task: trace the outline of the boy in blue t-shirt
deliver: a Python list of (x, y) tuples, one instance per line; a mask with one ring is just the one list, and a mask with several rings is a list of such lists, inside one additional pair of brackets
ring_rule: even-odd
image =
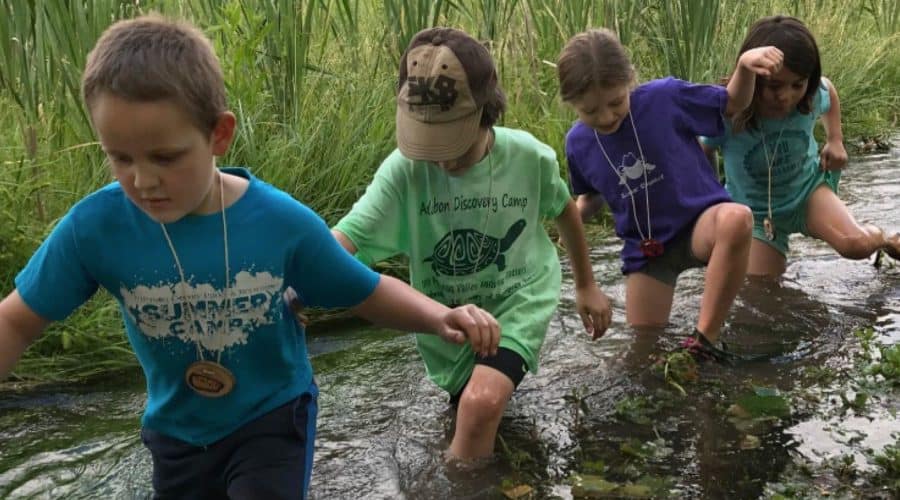
[(311, 469), (318, 395), (306, 349), (304, 330), (284, 303), (283, 294), (295, 294), (307, 306), (349, 307), (355, 314), (392, 328), (433, 333), (454, 344), (469, 341), (476, 353), (495, 354), (499, 340), (499, 325), (490, 314), (470, 304), (450, 310), (397, 280), (376, 274), (347, 254), (335, 241), (324, 222), (312, 210), (242, 169), (217, 169), (215, 157), (225, 154), (234, 136), (236, 117), (227, 110), (221, 69), (209, 41), (193, 26), (153, 16), (115, 23), (101, 37), (89, 55), (83, 78), (83, 97), (116, 181), (87, 196), (66, 214), (16, 278), (16, 288), (0, 304), (0, 379), (6, 377), (29, 344), (53, 321), (63, 320), (101, 287), (117, 298), (127, 334), (147, 378), (148, 400), (142, 423), (142, 438), (154, 458), (153, 486), (159, 497), (305, 498)]

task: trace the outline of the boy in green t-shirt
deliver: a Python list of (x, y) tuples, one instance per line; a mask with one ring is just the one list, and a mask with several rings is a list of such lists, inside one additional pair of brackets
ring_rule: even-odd
[(576, 307), (588, 332), (598, 339), (611, 323), (610, 302), (595, 284), (578, 211), (560, 174), (555, 152), (526, 132), (493, 126), (506, 107), (494, 65), (486, 48), (463, 32), (447, 28), (433, 28), (417, 33), (400, 61), (396, 132), (399, 149), (386, 157), (364, 195), (332, 231), (345, 249), (369, 263), (399, 254), (408, 255), (412, 286), (444, 304), (476, 303), (494, 315), (503, 327), (499, 349), (491, 353), (474, 353), (469, 345), (452, 346), (419, 334), (416, 341), (430, 378), (451, 395), (451, 403), (457, 407), (456, 429), (449, 451), (450, 457), (466, 460), (491, 455), (498, 426), (510, 396), (527, 371), (537, 371), (539, 352), (560, 296), (561, 274), (558, 255), (540, 220), (554, 217), (572, 264), (576, 288)]

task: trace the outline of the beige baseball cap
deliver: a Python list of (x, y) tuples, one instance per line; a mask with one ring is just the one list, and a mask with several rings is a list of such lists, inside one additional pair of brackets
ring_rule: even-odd
[(435, 162), (453, 160), (463, 155), (477, 139), (484, 105), (496, 91), (497, 75), (493, 61), (486, 47), (462, 31), (450, 28), (431, 28), (419, 32), (413, 39), (400, 61), (397, 103), (396, 133), (399, 150), (408, 158)]

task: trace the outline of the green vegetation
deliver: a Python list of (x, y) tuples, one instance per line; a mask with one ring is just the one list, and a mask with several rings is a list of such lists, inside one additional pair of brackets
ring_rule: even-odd
[[(642, 80), (671, 75), (702, 82), (717, 82), (731, 70), (738, 45), (751, 21), (763, 15), (786, 12), (803, 18), (818, 36), (827, 74), (841, 92), (846, 141), (852, 146), (862, 138), (881, 138), (896, 125), (900, 103), (900, 9), (894, 0), (841, 1), (837, 0), (605, 0), (459, 0), (455, 1), (263, 0), (76, 0), (64, 2), (31, 2), (0, 0), (0, 241), (0, 293), (7, 294), (13, 287), (12, 279), (54, 223), (74, 201), (110, 180), (79, 97), (79, 81), (86, 54), (100, 33), (114, 20), (150, 10), (191, 19), (212, 37), (224, 66), (231, 107), (240, 119), (237, 142), (222, 163), (251, 166), (257, 175), (291, 193), (334, 223), (362, 191), (382, 158), (393, 148), (395, 68), (402, 49), (418, 29), (437, 24), (460, 27), (487, 41), (495, 56), (511, 106), (503, 124), (529, 130), (561, 152), (564, 135), (574, 117), (558, 100), (554, 62), (567, 37), (590, 26), (606, 26), (615, 29), (629, 48)], [(133, 366), (110, 298), (102, 298), (64, 324), (55, 326), (28, 355), (15, 374), (20, 378), (45, 380), (81, 378), (110, 367)]]

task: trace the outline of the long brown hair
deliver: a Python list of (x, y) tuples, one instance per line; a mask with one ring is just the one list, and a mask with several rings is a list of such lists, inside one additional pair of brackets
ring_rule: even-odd
[[(779, 15), (759, 19), (750, 28), (739, 50), (739, 56), (750, 49), (772, 45), (780, 49), (784, 54), (784, 66), (795, 74), (807, 77), (807, 88), (805, 94), (798, 104), (797, 109), (802, 113), (807, 114), (812, 110), (813, 100), (818, 90), (822, 74), (820, 55), (815, 38), (802, 21), (794, 17)], [(753, 104), (732, 119), (734, 132), (740, 132), (745, 128), (756, 128), (755, 104), (761, 91), (761, 83), (764, 83), (763, 77), (757, 77)]]

